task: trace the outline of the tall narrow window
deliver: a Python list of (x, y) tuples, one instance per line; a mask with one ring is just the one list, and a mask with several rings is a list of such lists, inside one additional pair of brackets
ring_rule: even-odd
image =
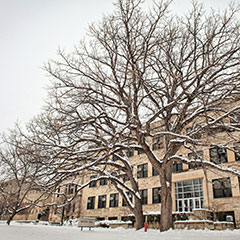
[(88, 197), (87, 204), (87, 209), (90, 209), (88, 210), (93, 209), (94, 209), (95, 201), (95, 197)]
[(214, 198), (219, 198), (232, 197), (232, 193), (231, 184), (230, 178), (222, 178), (220, 179), (216, 179), (212, 181), (213, 185), (213, 192)]
[(140, 190), (140, 194), (143, 206), (145, 204), (148, 204), (148, 190), (146, 189), (142, 190)]
[(147, 178), (148, 176), (148, 164), (146, 163), (147, 164), (142, 164), (137, 166), (137, 178)]
[(118, 207), (119, 195), (120, 194), (110, 194), (110, 202), (109, 206), (112, 207)]
[(103, 196), (99, 196), (98, 199), (98, 207), (99, 209), (104, 208), (106, 208), (106, 195), (101, 195)]
[[(93, 182), (90, 182), (89, 186), (90, 188), (95, 187), (96, 187), (96, 181), (91, 181)], [(98, 176), (94, 175), (90, 177), (90, 181), (91, 180), (97, 177)]]
[(57, 191), (58, 195), (57, 193), (57, 198), (59, 198), (60, 194), (59, 196), (60, 190), (60, 188), (58, 188)]
[(216, 147), (209, 149), (210, 157), (210, 161), (216, 164), (226, 163), (227, 161), (227, 154), (226, 149), (221, 148), (217, 147)]
[(161, 192), (161, 188), (159, 187), (157, 188), (153, 188), (152, 191), (152, 203), (154, 204), (162, 202), (161, 201), (161, 195), (160, 197)]
[(74, 184), (69, 184), (68, 187), (68, 194), (73, 194), (74, 190)]

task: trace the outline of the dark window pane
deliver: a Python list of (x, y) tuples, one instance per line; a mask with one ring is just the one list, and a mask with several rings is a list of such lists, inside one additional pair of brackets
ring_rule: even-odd
[(95, 197), (88, 197), (87, 205), (87, 209), (94, 209), (95, 201)]
[(173, 165), (173, 170), (171, 170), (175, 173), (177, 173), (182, 172), (183, 168), (183, 167), (181, 162), (174, 162)]
[(146, 189), (144, 190), (140, 190), (140, 194), (142, 201), (142, 203), (143, 205), (148, 203), (148, 190)]
[(161, 198), (160, 194), (161, 192), (161, 188), (160, 187), (158, 188), (153, 188), (152, 191), (152, 202), (153, 204), (160, 203), (161, 202)]
[(142, 165), (138, 165), (137, 168), (137, 178), (147, 178), (148, 176), (148, 164), (140, 164)]
[(98, 201), (98, 206), (99, 210), (101, 208), (106, 208), (106, 195), (101, 195), (103, 196), (99, 196)]
[(221, 198), (228, 197), (232, 197), (232, 193), (231, 186), (230, 178), (224, 178), (220, 179), (217, 179), (212, 181), (213, 185), (213, 190), (214, 198)]
[(129, 150), (128, 152), (127, 150), (127, 156), (129, 157), (133, 157), (134, 155), (134, 151), (133, 150)]
[(110, 205), (109, 203), (110, 207), (118, 207), (118, 204), (119, 194), (110, 194)]
[(107, 184), (107, 179), (100, 179), (100, 186), (108, 185)]
[[(93, 182), (90, 182), (89, 187), (91, 188), (92, 187), (96, 187), (96, 181), (91, 181)], [(90, 177), (90, 180), (91, 180), (97, 177), (98, 176), (94, 175)]]
[(210, 161), (216, 164), (226, 163), (227, 161), (227, 154), (226, 149), (221, 148), (217, 147), (216, 147), (209, 149), (210, 153)]

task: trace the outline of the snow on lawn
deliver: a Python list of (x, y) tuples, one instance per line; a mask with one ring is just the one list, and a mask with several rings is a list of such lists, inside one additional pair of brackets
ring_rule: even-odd
[(236, 230), (232, 231), (228, 230), (224, 231), (198, 230), (171, 230), (167, 232), (163, 232), (161, 233), (157, 230), (153, 230), (149, 229), (146, 233), (142, 230), (136, 231), (133, 229), (128, 229), (126, 230), (122, 228), (114, 229), (96, 228), (91, 230), (85, 229), (82, 232), (78, 227), (61, 226), (46, 226), (27, 224), (13, 224), (9, 226), (5, 224), (0, 224), (0, 239), (3, 240), (240, 240), (240, 230)]

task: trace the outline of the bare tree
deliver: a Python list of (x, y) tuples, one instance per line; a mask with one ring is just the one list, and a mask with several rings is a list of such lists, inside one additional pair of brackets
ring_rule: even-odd
[[(229, 143), (236, 141), (236, 133), (239, 129), (239, 119), (240, 47), (239, 21), (236, 17), (240, 7), (233, 4), (221, 14), (213, 11), (208, 15), (204, 14), (203, 6), (193, 1), (192, 10), (187, 13), (185, 17), (170, 16), (168, 12), (170, 1), (163, 1), (154, 4), (154, 8), (147, 13), (141, 10), (141, 0), (117, 0), (115, 14), (106, 16), (99, 24), (90, 26), (88, 42), (82, 41), (71, 54), (67, 54), (63, 51), (59, 51), (60, 60), (49, 63), (45, 68), (52, 78), (50, 109), (61, 116), (61, 126), (65, 128), (69, 146), (79, 148), (81, 143), (87, 146), (85, 152), (81, 149), (81, 154), (96, 156), (97, 150), (100, 155), (104, 152), (111, 155), (118, 154), (120, 161), (128, 149), (139, 149), (143, 151), (160, 176), (161, 194), (161, 231), (168, 230), (172, 225), (172, 199), (171, 195), (172, 167), (174, 161), (179, 161), (187, 163), (200, 161), (208, 166), (224, 170), (221, 166), (198, 158), (190, 160), (178, 155), (182, 148), (197, 153), (197, 147), (202, 146), (229, 148)], [(160, 159), (154, 152), (150, 145), (149, 139), (162, 138), (164, 151)], [(220, 131), (228, 132), (228, 137), (219, 146), (218, 135)], [(87, 150), (88, 141), (96, 143), (94, 150)], [(74, 162), (69, 161), (70, 166), (74, 167)], [(131, 166), (127, 158), (125, 163)]]
[[(17, 142), (20, 141), (19, 136), (16, 131), (12, 131), (9, 137), (4, 137), (1, 145), (0, 158), (0, 198), (2, 203), (4, 203), (3, 210), (4, 216), (7, 220), (8, 226), (16, 214), (20, 214), (26, 211), (40, 202), (47, 200), (49, 197), (48, 191), (42, 187), (46, 176), (46, 172), (39, 163), (33, 163), (31, 159), (34, 155), (24, 152), (22, 148), (17, 148)], [(30, 193), (33, 191), (35, 192), (34, 196)]]

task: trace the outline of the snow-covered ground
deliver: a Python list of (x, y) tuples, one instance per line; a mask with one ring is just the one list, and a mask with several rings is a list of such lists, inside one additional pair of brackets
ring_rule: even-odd
[(3, 240), (240, 240), (240, 230), (229, 231), (231, 230), (223, 231), (199, 230), (171, 230), (167, 232), (163, 232), (161, 233), (157, 230), (151, 230), (149, 229), (146, 233), (142, 230), (138, 231), (131, 229), (126, 230), (121, 228), (116, 229), (112, 229), (96, 228), (91, 230), (85, 229), (82, 231), (76, 227), (62, 226), (64, 227), (54, 226), (47, 226), (28, 224), (23, 224), (21, 225), (12, 223), (14, 224), (8, 226), (5, 224), (0, 224), (0, 239)]

